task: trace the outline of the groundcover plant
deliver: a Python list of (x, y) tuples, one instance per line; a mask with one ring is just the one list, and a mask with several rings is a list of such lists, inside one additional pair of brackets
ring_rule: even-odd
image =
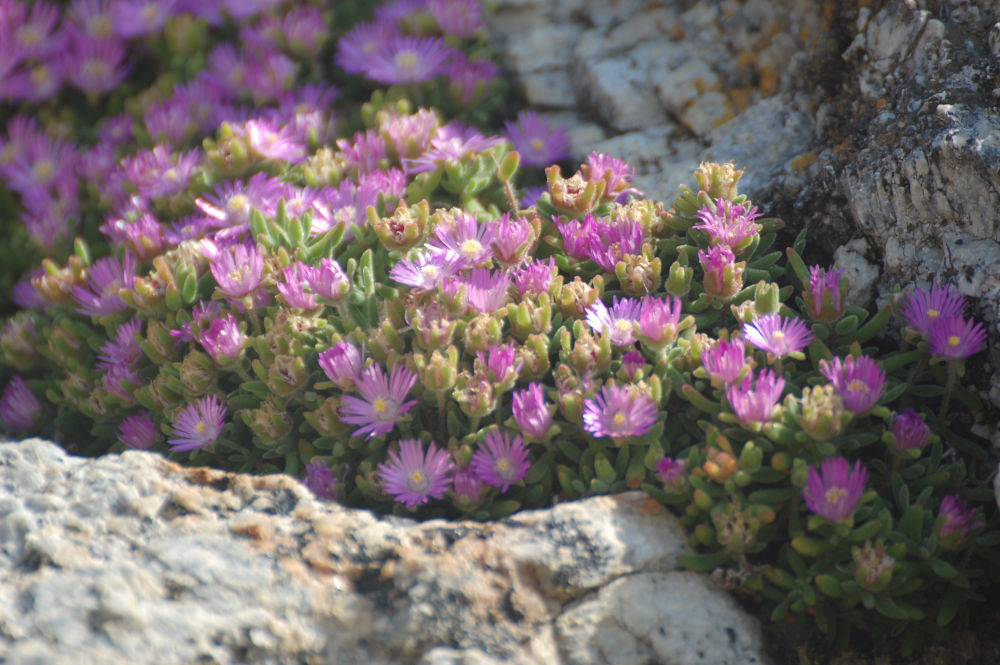
[(633, 168), (615, 156), (593, 153), (577, 169), (567, 161), (566, 131), (527, 111), (502, 125), (506, 91), (485, 39), (482, 7), (473, 0), (411, 0), (328, 9), (323, 2), (80, 0), (58, 4), (0, 0), (0, 226), (4, 234), (0, 344), (0, 420), (9, 435), (45, 434), (84, 454), (152, 448), (186, 464), (298, 476), (321, 498), (410, 516), (490, 519), (587, 495), (642, 489), (678, 513), (696, 551), (683, 559), (691, 569), (719, 571), (779, 620), (808, 617), (830, 639), (848, 640), (851, 629), (900, 636), (907, 651), (968, 621), (969, 607), (996, 578), (998, 541), (992, 491), (971, 481), (966, 468), (987, 455), (957, 414), (984, 408), (958, 380), (987, 339), (982, 325), (967, 317), (965, 299), (948, 284), (911, 288), (874, 313), (848, 305), (842, 270), (803, 263), (806, 229), (796, 233), (737, 193), (740, 172), (725, 164), (702, 164), (669, 207), (632, 188)]

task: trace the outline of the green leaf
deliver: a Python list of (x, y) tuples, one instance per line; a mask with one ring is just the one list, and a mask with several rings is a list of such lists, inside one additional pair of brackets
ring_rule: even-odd
[(960, 574), (951, 564), (939, 558), (935, 557), (929, 560), (929, 564), (935, 575), (944, 580), (951, 580)]
[(906, 537), (914, 541), (919, 541), (922, 535), (924, 511), (922, 505), (911, 505), (905, 511), (899, 523), (899, 528)]
[(701, 572), (711, 571), (725, 563), (732, 556), (729, 551), (724, 549), (708, 554), (684, 554), (678, 557), (679, 564), (689, 570)]
[(818, 589), (828, 596), (835, 598), (842, 598), (845, 594), (839, 580), (833, 574), (824, 574), (815, 575), (814, 581)]
[(937, 615), (936, 622), (939, 627), (947, 626), (954, 618), (961, 608), (964, 597), (964, 594), (959, 590), (955, 588), (951, 588), (945, 595), (939, 608)]

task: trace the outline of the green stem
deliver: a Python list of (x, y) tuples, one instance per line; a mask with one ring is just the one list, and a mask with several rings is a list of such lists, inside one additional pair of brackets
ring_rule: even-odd
[(948, 361), (948, 373), (945, 391), (938, 414), (938, 418), (942, 420), (944, 419), (947, 413), (950, 399), (954, 386), (957, 373), (955, 365), (956, 361)]

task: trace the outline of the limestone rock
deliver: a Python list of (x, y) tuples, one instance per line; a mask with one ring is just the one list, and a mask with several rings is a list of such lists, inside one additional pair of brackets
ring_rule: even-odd
[[(202, 468), (185, 469), (153, 453), (134, 451), (94, 459), (74, 458), (55, 445), (41, 440), (0, 443), (0, 653), (16, 664), (192, 663), (491, 664), (550, 665), (611, 662), (706, 663), (765, 663), (758, 626), (704, 576), (678, 571), (677, 556), (685, 550), (681, 529), (658, 503), (638, 493), (595, 498), (519, 514), (494, 524), (430, 521), (423, 523), (356, 510), (317, 500), (293, 478), (283, 475), (252, 477)], [(610, 639), (627, 647), (630, 660), (606, 660)]]

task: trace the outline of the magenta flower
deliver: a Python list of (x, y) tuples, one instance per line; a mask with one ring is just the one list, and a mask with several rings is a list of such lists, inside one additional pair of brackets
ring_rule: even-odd
[(345, 71), (352, 74), (361, 74), (366, 71), (372, 58), (390, 39), (399, 35), (399, 29), (393, 24), (386, 21), (362, 22), (357, 24), (340, 38), (337, 45), (336, 63)]
[(254, 292), (258, 287), (262, 278), (264, 261), (262, 249), (255, 243), (234, 245), (221, 250), (216, 258), (211, 261), (210, 269), (218, 285), (218, 289), (223, 295), (234, 298), (242, 298)]
[(277, 120), (267, 120), (259, 118), (249, 120), (241, 127), (232, 127), (236, 133), (247, 138), (252, 153), (266, 160), (290, 162), (294, 164), (303, 160), (306, 155), (305, 145), (299, 142), (294, 135), (291, 128)]
[(489, 344), (488, 353), (478, 352), (476, 357), (475, 366), (476, 372), (486, 376), (499, 390), (500, 386), (512, 386), (516, 379), (523, 365), (523, 360), (518, 359), (516, 345), (512, 342), (500, 345)]
[(427, 243), (427, 248), (433, 251), (444, 251), (461, 259), (463, 268), (473, 268), (489, 261), (492, 255), (490, 246), (494, 239), (494, 225), (479, 222), (473, 215), (463, 212), (458, 212), (447, 223), (441, 224), (434, 228), (434, 236)]
[(634, 381), (637, 374), (640, 370), (647, 368), (644, 356), (638, 351), (633, 349), (623, 354), (622, 359), (622, 370), (629, 381)]
[(240, 329), (237, 321), (230, 312), (223, 318), (217, 318), (213, 319), (210, 326), (200, 334), (199, 340), (207, 352), (215, 362), (221, 365), (227, 365), (238, 358), (247, 342), (247, 338)]
[(748, 374), (739, 385), (733, 384), (728, 385), (726, 389), (726, 395), (733, 410), (743, 425), (750, 425), (769, 421), (781, 396), (785, 383), (784, 378), (777, 376), (773, 371), (765, 369), (759, 373), (755, 386), (752, 373)]
[(15, 375), (7, 385), (0, 397), (0, 419), (10, 427), (19, 431), (26, 431), (34, 427), (42, 413), (42, 405), (20, 376)]
[(841, 398), (846, 409), (856, 414), (863, 414), (875, 406), (885, 391), (886, 375), (873, 358), (866, 356), (849, 356), (845, 358), (835, 357), (832, 361), (820, 360), (820, 371), (832, 384)]
[(329, 379), (342, 389), (347, 390), (352, 389), (360, 377), (363, 365), (363, 360), (360, 350), (353, 344), (349, 342), (341, 342), (320, 353), (318, 357), (319, 365)]
[(846, 286), (841, 286), (841, 278), (844, 269), (833, 269), (825, 270), (819, 266), (810, 266), (809, 291), (802, 292), (810, 316), (815, 320), (826, 323), (830, 323), (837, 320), (843, 315), (845, 308), (843, 297), (846, 291)]
[(409, 508), (428, 502), (430, 498), (441, 499), (448, 490), (451, 480), (449, 474), (454, 469), (454, 464), (447, 450), (438, 450), (432, 441), (425, 454), (419, 441), (412, 439), (400, 440), (398, 452), (392, 449), (389, 453), (389, 461), (379, 465), (377, 474), (386, 493), (393, 495), (394, 499)]
[(314, 266), (306, 275), (307, 281), (314, 292), (321, 297), (336, 302), (346, 296), (350, 289), (350, 283), (345, 273), (336, 260), (328, 258), (322, 258), (319, 266)]
[(606, 383), (599, 394), (585, 400), (582, 416), (585, 430), (596, 437), (611, 437), (617, 439), (645, 434), (655, 425), (658, 415), (658, 406), (651, 397), (628, 386), (618, 386), (613, 383)]
[(217, 440), (224, 426), (227, 409), (215, 395), (208, 395), (189, 405), (178, 416), (173, 426), (174, 437), (168, 440), (171, 450), (175, 452), (187, 451), (209, 447)]
[(102, 345), (98, 358), (97, 368), (103, 370), (118, 364), (131, 365), (139, 360), (142, 356), (142, 351), (135, 337), (141, 332), (144, 321), (138, 318), (134, 318), (118, 327), (113, 341), (109, 341)]
[(516, 122), (506, 121), (503, 133), (510, 141), (521, 156), (521, 163), (526, 166), (546, 166), (570, 156), (570, 143), (567, 131), (562, 125), (551, 125), (549, 121), (534, 111), (523, 111), (518, 114)]
[[(591, 239), (595, 234), (595, 219), (592, 214), (588, 214), (581, 220), (556, 221), (556, 225), (563, 239), (563, 250), (569, 257), (580, 260), (590, 258)], [(611, 271), (615, 270), (613, 265)]]
[(113, 17), (115, 34), (120, 37), (127, 38), (139, 37), (162, 30), (168, 19), (173, 13), (173, 6), (177, 0), (119, 0), (113, 6)]
[(92, 95), (109, 93), (127, 77), (129, 67), (124, 63), (126, 52), (121, 42), (110, 40), (98, 40), (76, 34), (72, 42), (72, 60), (76, 64), (70, 82), (83, 91)]
[(939, 543), (947, 549), (956, 549), (963, 544), (971, 532), (985, 524), (981, 521), (974, 521), (976, 513), (976, 508), (967, 509), (964, 503), (958, 495), (951, 494), (944, 497), (941, 504), (939, 514), (934, 527), (935, 536)]
[(686, 484), (686, 462), (683, 460), (677, 460), (668, 456), (660, 460), (657, 464), (657, 471), (660, 477), (667, 489), (676, 490), (682, 490)]
[(698, 257), (704, 272), (704, 288), (708, 294), (722, 300), (728, 300), (735, 296), (742, 289), (743, 283), (742, 273), (745, 266), (744, 262), (736, 263), (734, 253), (725, 245), (718, 245), (711, 248), (707, 253), (702, 250), (698, 250)]
[(491, 83), (496, 80), (500, 70), (492, 61), (485, 59), (468, 60), (461, 52), (455, 51), (446, 71), (451, 98), (459, 105), (466, 108), (473, 106), (482, 100)]
[(709, 236), (709, 241), (712, 246), (725, 245), (737, 254), (748, 246), (752, 240), (761, 230), (762, 226), (754, 221), (761, 216), (756, 207), (733, 203), (722, 198), (716, 198), (715, 203), (715, 210), (708, 206), (704, 207), (695, 214), (700, 222), (692, 227), (703, 231)]
[(440, 119), (436, 111), (422, 108), (415, 113), (392, 115), (380, 122), (380, 132), (387, 140), (399, 158), (416, 158), (428, 148), (431, 140), (440, 125)]
[(387, 85), (423, 83), (430, 80), (443, 73), (452, 51), (440, 38), (390, 35), (380, 49), (373, 53), (366, 63), (364, 76)]
[(981, 350), (986, 339), (986, 331), (981, 323), (955, 315), (944, 318), (939, 318), (931, 323), (929, 341), (931, 353), (950, 361), (963, 359), (977, 353)]
[(513, 418), (528, 441), (546, 441), (547, 434), (552, 425), (552, 420), (556, 405), (551, 405), (547, 402), (543, 388), (540, 383), (530, 383), (527, 389), (513, 392)]
[(513, 277), (514, 284), (521, 299), (537, 296), (548, 292), (551, 285), (558, 272), (554, 257), (550, 256), (547, 261), (535, 259), (528, 263), (523, 265), (514, 272)]
[(645, 236), (642, 224), (638, 221), (626, 216), (618, 216), (609, 221), (599, 218), (593, 218), (589, 235), (589, 241), (587, 256), (609, 273), (614, 273), (618, 262), (623, 260), (627, 255), (641, 255)]
[(337, 480), (334, 475), (332, 470), (327, 463), (321, 460), (317, 460), (306, 464), (306, 476), (303, 482), (316, 497), (329, 500), (335, 500), (337, 497)]
[(439, 128), (432, 139), (430, 148), (419, 157), (411, 160), (403, 159), (402, 164), (407, 173), (414, 174), (441, 168), (448, 164), (457, 163), (474, 154), (482, 152), (498, 144), (502, 139), (496, 136), (485, 137), (473, 127), (469, 127), (458, 121), (452, 121)]
[(367, 435), (368, 438), (384, 435), (392, 431), (398, 419), (416, 404), (417, 400), (404, 401), (409, 392), (417, 382), (418, 375), (401, 364), (395, 364), (388, 375), (380, 365), (373, 365), (364, 370), (356, 381), (356, 385), (363, 399), (352, 396), (343, 396), (340, 411), (341, 421), (362, 426), (353, 432), (353, 436)]
[(839, 522), (849, 519), (854, 513), (860, 503), (867, 480), (867, 470), (862, 467), (860, 461), (855, 462), (853, 471), (844, 457), (824, 459), (819, 472), (814, 468), (810, 468), (807, 485), (802, 494), (808, 508), (814, 513), (830, 521)]
[(337, 139), (336, 144), (353, 175), (360, 176), (360, 174), (369, 172), (379, 169), (388, 157), (388, 147), (385, 140), (381, 134), (374, 130), (369, 130), (363, 133), (358, 131), (353, 136), (353, 142), (343, 138)]
[(642, 311), (642, 301), (635, 299), (614, 297), (611, 308), (607, 307), (601, 300), (596, 300), (593, 304), (586, 308), (585, 322), (596, 332), (603, 335), (608, 334), (612, 345), (618, 347), (628, 347), (636, 342), (635, 330), (639, 323)]
[(466, 510), (470, 509), (478, 505), (482, 499), (485, 487), (482, 482), (470, 468), (466, 467), (455, 471), (452, 477), (453, 485), (453, 491), (455, 502), (459, 508)]
[(501, 492), (506, 492), (510, 486), (524, 478), (531, 466), (529, 459), (529, 452), (524, 445), (521, 437), (517, 436), (512, 440), (509, 433), (492, 430), (485, 435), (470, 463), (470, 467), (478, 478), (485, 484), (495, 487), (499, 487)]
[(785, 318), (775, 314), (766, 314), (759, 317), (752, 323), (745, 323), (743, 327), (744, 339), (753, 346), (779, 358), (803, 350), (812, 340), (814, 336), (804, 322), (796, 318)]
[(449, 252), (441, 251), (417, 250), (411, 254), (411, 258), (401, 260), (389, 271), (389, 275), (394, 281), (412, 287), (417, 293), (438, 289), (444, 280), (456, 274), (464, 262), (462, 258)]
[(144, 196), (151, 198), (171, 196), (187, 189), (189, 183), (202, 159), (201, 151), (197, 148), (185, 153), (173, 153), (167, 145), (156, 145), (152, 150), (140, 150), (133, 155), (122, 159), (125, 176)]
[(909, 407), (895, 416), (893, 424), (893, 433), (896, 440), (895, 447), (897, 451), (901, 451), (922, 448), (928, 441), (931, 433), (929, 428), (917, 411)]
[(622, 159), (603, 153), (592, 152), (588, 155), (587, 163), (581, 166), (582, 173), (588, 182), (593, 182), (604, 179), (607, 183), (604, 198), (608, 200), (616, 200), (631, 194), (642, 195), (637, 189), (629, 187), (635, 175), (635, 169)]
[(925, 336), (930, 337), (934, 324), (940, 320), (961, 317), (965, 306), (965, 298), (948, 284), (942, 287), (935, 284), (929, 288), (917, 289), (910, 292), (901, 312), (909, 324)]
[(469, 36), (484, 28), (484, 23), (482, 5), (480, 0), (427, 0), (427, 6), (439, 27), (445, 34), (459, 36)]
[(73, 297), (79, 306), (76, 310), (82, 314), (97, 317), (105, 316), (126, 310), (129, 306), (119, 295), (120, 289), (131, 289), (134, 284), (136, 261), (130, 252), (125, 251), (121, 263), (113, 255), (99, 259), (89, 268), (87, 287), (76, 286), (73, 290)]
[(143, 410), (124, 419), (119, 426), (118, 435), (118, 440), (129, 448), (140, 450), (149, 450), (154, 446), (158, 434), (157, 429), (148, 411)]
[(496, 311), (504, 306), (508, 296), (507, 292), (510, 284), (510, 274), (502, 271), (492, 271), (486, 268), (477, 268), (468, 272), (468, 274), (458, 278), (458, 282), (466, 287), (466, 299), (469, 306), (478, 312), (488, 314)]
[(506, 213), (492, 223), (490, 248), (493, 258), (504, 268), (509, 270), (518, 267), (527, 260), (532, 245), (535, 239), (534, 230), (526, 218), (511, 219), (509, 214)]
[(702, 364), (713, 382), (720, 382), (728, 386), (734, 383), (745, 368), (749, 369), (745, 354), (745, 345), (742, 339), (737, 338), (732, 340), (717, 340), (710, 349), (703, 350), (701, 357)]
[(650, 296), (644, 296), (641, 302), (641, 310), (638, 325), (638, 336), (643, 343), (658, 348), (662, 348), (676, 340), (679, 331), (678, 327), (682, 309), (682, 302), (679, 297), (673, 296), (663, 299)]
[(310, 282), (309, 277), (312, 271), (311, 267), (299, 261), (295, 261), (283, 271), (283, 280), (277, 283), (277, 289), (288, 306), (309, 311), (315, 310), (318, 306), (315, 293), (306, 290), (305, 286)]

